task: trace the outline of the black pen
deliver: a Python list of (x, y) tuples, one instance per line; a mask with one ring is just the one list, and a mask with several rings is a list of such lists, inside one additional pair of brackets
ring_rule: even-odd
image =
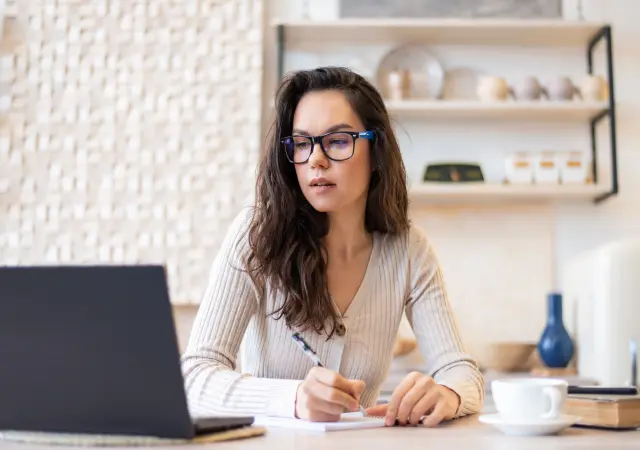
[[(306, 356), (307, 356), (311, 359), (315, 366), (320, 367), (325, 367), (321, 362), (319, 358), (315, 352), (301, 336), (297, 332), (292, 334), (292, 338), (300, 347)], [(363, 416), (367, 416), (366, 412), (360, 404), (359, 406), (360, 411)]]

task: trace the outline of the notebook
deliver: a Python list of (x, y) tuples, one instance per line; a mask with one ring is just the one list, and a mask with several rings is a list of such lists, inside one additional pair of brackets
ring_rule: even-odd
[(274, 417), (268, 416), (256, 416), (254, 422), (255, 425), (266, 427), (272, 427), (291, 428), (324, 432), (348, 430), (379, 428), (384, 427), (385, 420), (384, 417), (366, 417), (357, 411), (356, 413), (344, 413), (339, 421), (335, 422), (312, 422), (300, 419)]

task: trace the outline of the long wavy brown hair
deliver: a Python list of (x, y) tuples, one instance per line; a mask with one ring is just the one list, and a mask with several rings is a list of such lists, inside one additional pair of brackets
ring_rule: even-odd
[(285, 297), (283, 303), (269, 313), (278, 319), (284, 317), (289, 327), (305, 330), (312, 329), (319, 333), (327, 331), (329, 336), (333, 335), (339, 317), (329, 295), (326, 271), (328, 256), (322, 240), (328, 231), (327, 214), (316, 211), (305, 198), (299, 185), (294, 166), (288, 161), (280, 140), (292, 134), (294, 112), (300, 99), (308, 92), (326, 90), (341, 90), (367, 129), (375, 131), (376, 137), (371, 146), (371, 159), (374, 170), (369, 185), (365, 216), (366, 231), (393, 234), (404, 232), (409, 227), (406, 171), (384, 102), (379, 93), (365, 78), (345, 68), (323, 67), (312, 70), (305, 70), (292, 73), (285, 78), (277, 91), (275, 104), (276, 114), (258, 170), (255, 206), (249, 230), (249, 250), (246, 261), (246, 268), (255, 282), (263, 286), (267, 283)]

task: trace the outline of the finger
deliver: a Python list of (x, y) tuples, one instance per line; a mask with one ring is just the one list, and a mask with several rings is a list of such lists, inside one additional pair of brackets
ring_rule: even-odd
[(415, 384), (415, 383), (418, 378), (419, 374), (413, 373), (405, 377), (401, 383), (396, 388), (393, 393), (387, 409), (385, 423), (386, 426), (391, 426), (395, 424), (399, 407), (402, 400), (406, 394)]
[(314, 371), (314, 375), (315, 379), (324, 385), (334, 387), (344, 392), (349, 394), (354, 395), (354, 389), (353, 382), (344, 377), (338, 373), (329, 369), (323, 368), (317, 368)]
[(441, 398), (440, 393), (434, 389), (429, 392), (418, 401), (410, 413), (409, 422), (414, 425), (419, 424), (423, 416), (425, 416), (431, 413), (435, 406)]
[(436, 405), (432, 412), (425, 417), (422, 422), (424, 426), (429, 427), (433, 427), (440, 423), (444, 418), (444, 413), (446, 406), (446, 402), (442, 398)]
[(307, 394), (309, 395), (337, 405), (350, 411), (355, 411), (358, 407), (356, 399), (350, 395), (339, 389), (319, 383), (318, 383), (313, 386), (313, 390)]
[(397, 415), (399, 425), (406, 425), (414, 408), (415, 408), (419, 401), (429, 394), (429, 384), (420, 382), (414, 385), (406, 394), (401, 401)]
[[(318, 382), (327, 386), (329, 386), (342, 391), (356, 400), (356, 408), (360, 401), (360, 397), (367, 385), (361, 380), (349, 380), (338, 373), (324, 368), (320, 368), (315, 375)], [(349, 406), (344, 406), (349, 409), (354, 410)]]
[(329, 414), (325, 412), (317, 410), (311, 410), (308, 414), (308, 420), (312, 422), (336, 422), (340, 420), (340, 414)]
[(309, 399), (307, 403), (309, 409), (322, 412), (326, 414), (333, 415), (341, 415), (344, 411), (344, 406), (314, 396)]
[(360, 398), (366, 387), (366, 385), (363, 381), (359, 380), (349, 380), (352, 386), (352, 389), (351, 394), (356, 398), (359, 403), (360, 399)]
[(336, 405), (341, 409), (342, 413), (345, 408), (351, 411), (355, 411), (357, 408), (357, 403), (353, 397), (335, 388), (323, 384), (313, 378), (303, 385), (305, 395), (310, 399), (317, 398)]
[(384, 417), (386, 414), (388, 406), (387, 404), (383, 404), (381, 405), (377, 405), (373, 407), (371, 407), (367, 409), (366, 410), (367, 415), (371, 416)]

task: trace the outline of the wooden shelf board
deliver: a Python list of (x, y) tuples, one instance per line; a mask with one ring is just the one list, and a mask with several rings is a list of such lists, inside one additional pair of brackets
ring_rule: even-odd
[(341, 19), (326, 21), (303, 20), (283, 21), (274, 21), (273, 26), (283, 25), (286, 43), (315, 40), (339, 42), (354, 41), (391, 42), (397, 41), (448, 44), (501, 45), (566, 46), (584, 46), (606, 24), (598, 22), (562, 20), (511, 19)]
[(435, 183), (423, 183), (410, 187), (410, 199), (414, 203), (451, 202), (449, 201), (474, 203), (480, 201), (499, 201), (536, 202), (592, 201), (599, 195), (607, 192), (608, 187), (590, 184), (546, 185), (532, 185), (477, 183), (462, 183), (454, 184), (433, 182)]
[(388, 111), (392, 116), (403, 117), (454, 119), (484, 118), (491, 119), (518, 120), (586, 121), (608, 110), (608, 102), (591, 102), (569, 101), (564, 102), (543, 100), (537, 101), (509, 101), (497, 102), (428, 100), (424, 101), (407, 100), (409, 101), (386, 101)]

